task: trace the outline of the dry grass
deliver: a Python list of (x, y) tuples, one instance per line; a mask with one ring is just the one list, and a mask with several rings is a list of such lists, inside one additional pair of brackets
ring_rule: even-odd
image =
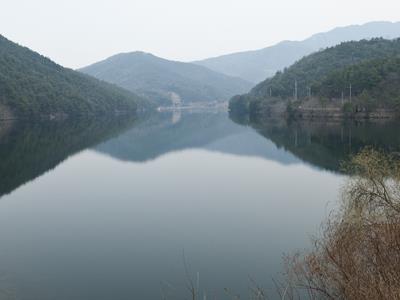
[(299, 298), (320, 299), (400, 299), (400, 165), (397, 158), (371, 149), (365, 149), (352, 159), (352, 163), (346, 167), (353, 175), (343, 190), (343, 203), (341, 209), (333, 215), (324, 226), (322, 237), (315, 240), (313, 249), (305, 255), (299, 254), (286, 258), (287, 271), (286, 276), (286, 282), (280, 286), (282, 299), (295, 299)]

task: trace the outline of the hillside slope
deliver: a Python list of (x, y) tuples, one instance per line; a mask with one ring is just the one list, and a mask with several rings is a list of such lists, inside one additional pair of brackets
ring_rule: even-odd
[(273, 46), (258, 50), (236, 53), (194, 62), (195, 63), (230, 76), (236, 76), (252, 82), (257, 83), (269, 77), (273, 76), (276, 72), (285, 68), (291, 65), (303, 57), (321, 49), (322, 48), (331, 47), (347, 41), (356, 41), (378, 37), (382, 37), (386, 39), (391, 39), (400, 37), (400, 22), (395, 23), (387, 22), (372, 22), (362, 25), (355, 25), (337, 28), (325, 33), (318, 33), (303, 41), (285, 41)]
[(316, 82), (313, 86), (316, 95), (321, 99), (339, 99), (342, 92), (345, 93), (347, 99), (349, 91), (347, 89), (351, 83), (352, 91), (352, 100), (353, 104), (358, 104), (369, 110), (376, 108), (381, 108), (385, 107), (397, 110), (400, 110), (400, 48), (398, 54), (390, 57), (370, 60), (332, 72), (327, 76), (321, 80)]
[[(280, 109), (286, 108), (281, 105), (290, 101), (291, 107), (302, 106), (303, 108), (308, 105), (311, 109), (317, 105), (342, 105), (342, 102), (338, 103), (337, 99), (349, 101), (353, 100), (352, 105), (360, 105), (364, 109), (382, 107), (396, 108), (396, 102), (400, 95), (400, 66), (398, 62), (400, 55), (400, 39), (393, 40), (373, 39), (356, 42), (349, 42), (309, 55), (283, 71), (257, 85), (248, 94), (234, 97), (230, 103), (230, 109), (237, 112), (246, 111), (252, 114), (269, 110), (274, 106), (280, 105)], [(295, 93), (297, 84), (297, 100)]]
[(252, 85), (244, 80), (220, 74), (203, 67), (192, 64), (166, 60), (147, 53), (139, 52), (118, 54), (107, 59), (84, 68), (80, 69), (80, 71), (98, 78), (115, 84), (153, 100), (161, 105), (170, 105), (174, 103), (178, 104), (196, 102), (203, 102), (226, 101), (235, 94), (249, 91)]
[(251, 94), (255, 96), (268, 97), (271, 87), (272, 91), (272, 96), (276, 97), (287, 98), (293, 96), (295, 79), (297, 80), (299, 97), (304, 97), (308, 95), (308, 88), (314, 85), (329, 74), (340, 69), (370, 60), (389, 58), (400, 54), (400, 39), (393, 40), (375, 39), (370, 40), (365, 40), (357, 42), (347, 42), (310, 55), (305, 57), (282, 72), (278, 72), (274, 77), (265, 80), (257, 85), (252, 89)]
[(106, 114), (118, 111), (135, 111), (139, 104), (144, 105), (144, 100), (132, 93), (110, 84), (72, 70), (64, 68), (39, 54), (12, 42), (0, 35), (0, 116), (29, 117), (59, 114), (68, 115), (97, 114)]

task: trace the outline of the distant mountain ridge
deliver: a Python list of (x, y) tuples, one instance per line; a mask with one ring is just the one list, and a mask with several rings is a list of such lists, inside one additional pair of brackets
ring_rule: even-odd
[(102, 82), (94, 78), (63, 67), (53, 62), (49, 59), (27, 48), (12, 42), (0, 35), (0, 118), (12, 118), (19, 117), (30, 118), (39, 116), (62, 115), (73, 115), (106, 114), (122, 111), (136, 111), (138, 106), (147, 105), (143, 99), (132, 93), (109, 83)]
[(167, 60), (160, 58), (148, 53), (140, 52), (132, 52), (118, 54), (104, 60), (83, 68), (79, 71), (93, 76), (97, 78), (120, 86), (152, 100), (161, 105), (166, 105), (196, 102), (203, 102), (226, 101), (235, 94), (246, 92), (251, 88), (252, 84), (242, 79), (228, 76), (194, 64)]
[(194, 63), (227, 75), (239, 77), (252, 82), (257, 83), (269, 77), (273, 76), (276, 72), (288, 67), (303, 57), (321, 49), (322, 48), (331, 47), (347, 41), (356, 41), (378, 37), (389, 39), (400, 37), (400, 22), (372, 22), (361, 25), (354, 25), (343, 27), (339, 27), (327, 32), (315, 34), (309, 38), (302, 41), (284, 41), (275, 45), (258, 50), (235, 53), (193, 62)]

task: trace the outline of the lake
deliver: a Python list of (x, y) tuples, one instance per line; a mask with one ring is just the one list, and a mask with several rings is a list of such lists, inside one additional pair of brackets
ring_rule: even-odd
[(272, 121), (264, 124), (240, 125), (230, 120), (226, 112), (181, 112), (177, 111), (138, 118), (43, 122), (35, 124), (0, 123), (0, 291), (1, 299), (71, 299), (78, 300), (97, 299), (190, 299), (189, 282), (199, 289), (200, 299), (231, 299), (225, 290), (247, 300), (255, 283), (265, 288), (272, 298), (277, 297), (272, 278), (278, 278), (283, 270), (282, 256), (309, 248), (311, 237), (319, 233), (320, 225), (338, 201), (341, 187), (346, 177), (340, 170), (340, 162), (366, 145), (383, 146), (395, 151), (400, 144), (397, 133), (398, 123), (291, 123)]

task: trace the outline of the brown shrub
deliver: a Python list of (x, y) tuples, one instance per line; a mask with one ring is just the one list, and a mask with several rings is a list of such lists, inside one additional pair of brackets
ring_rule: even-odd
[(326, 222), (321, 238), (315, 239), (313, 249), (305, 255), (298, 254), (286, 258), (287, 271), (286, 276), (286, 281), (280, 288), (282, 298), (290, 299), (299, 298), (322, 299), (400, 299), (400, 164), (394, 155), (389, 155), (370, 149), (365, 149), (355, 156), (346, 168), (352, 174), (343, 190), (343, 202), (341, 208)]

